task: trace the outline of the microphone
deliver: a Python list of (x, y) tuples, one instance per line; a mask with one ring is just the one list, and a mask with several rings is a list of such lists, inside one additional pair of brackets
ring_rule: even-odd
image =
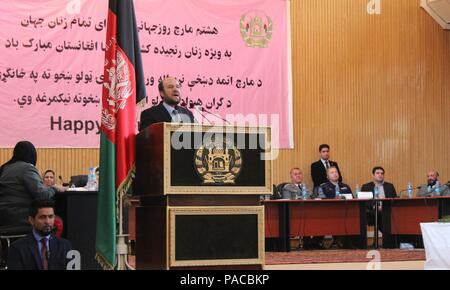
[(213, 113), (206, 109), (200, 106), (198, 106), (201, 111), (209, 114), (214, 116), (219, 119), (223, 121), (227, 124), (230, 125), (230, 122), (220, 116), (220, 115)]
[[(402, 196), (402, 193), (409, 191), (407, 190), (409, 189), (405, 189), (401, 190), (398, 194), (398, 195), (401, 199)], [(416, 186), (418, 187), (413, 187), (412, 189), (413, 191), (416, 190), (420, 189), (421, 186)]]
[(62, 177), (60, 174), (58, 177), (62, 184), (62, 186), (69, 186), (69, 183), (64, 182)]
[(201, 109), (202, 107), (198, 105), (194, 106), (194, 108), (202, 117), (208, 121), (211, 126), (212, 124), (212, 122), (203, 114)]

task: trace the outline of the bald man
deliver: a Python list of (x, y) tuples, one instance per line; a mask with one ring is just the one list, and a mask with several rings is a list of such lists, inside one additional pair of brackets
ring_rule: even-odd
[(166, 77), (158, 85), (159, 93), (163, 101), (158, 105), (145, 110), (141, 113), (139, 129), (141, 131), (154, 123), (165, 122), (188, 123), (194, 123), (195, 119), (191, 111), (185, 108), (179, 106), (182, 97), (181, 90), (181, 86), (178, 80), (173, 77)]
[(418, 196), (422, 197), (427, 196), (450, 196), (450, 190), (448, 186), (449, 185), (443, 185), (439, 183), (439, 173), (435, 170), (430, 170), (427, 175), (427, 184), (423, 184), (420, 189), (418, 193)]
[[(291, 177), (291, 183), (286, 184), (283, 188), (282, 191), (282, 198), (285, 199), (301, 199), (302, 197), (309, 198), (310, 196), (310, 192), (311, 192), (308, 188), (303, 182), (303, 174), (302, 170), (297, 167), (291, 169), (290, 173)], [(303, 195), (303, 190), (307, 190), (306, 191)]]

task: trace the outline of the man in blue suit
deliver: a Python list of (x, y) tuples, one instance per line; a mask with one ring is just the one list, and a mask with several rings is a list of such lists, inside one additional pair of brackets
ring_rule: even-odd
[(55, 216), (54, 209), (54, 203), (50, 200), (34, 200), (30, 207), (28, 220), (32, 226), (32, 231), (25, 237), (14, 242), (9, 250), (8, 259), (8, 270), (66, 270), (67, 261), (67, 254), (71, 249), (70, 243), (64, 239), (55, 237), (52, 232), (54, 227)]

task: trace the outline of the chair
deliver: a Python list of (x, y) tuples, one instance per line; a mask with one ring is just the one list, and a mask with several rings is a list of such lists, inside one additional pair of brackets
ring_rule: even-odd
[(87, 175), (78, 175), (76, 176), (71, 176), (70, 183), (69, 181), (70, 186), (74, 185), (76, 187), (83, 187), (87, 185), (88, 177)]
[(275, 199), (281, 199), (282, 197), (282, 191), (285, 185), (289, 183), (283, 182), (285, 183), (281, 183), (279, 184), (275, 187), (274, 198)]
[[(16, 240), (22, 238), (26, 236), (26, 234), (4, 234), (0, 233), (0, 270), (6, 270), (7, 268), (7, 254), (13, 240)], [(4, 245), (4, 241), (6, 242), (6, 246)]]

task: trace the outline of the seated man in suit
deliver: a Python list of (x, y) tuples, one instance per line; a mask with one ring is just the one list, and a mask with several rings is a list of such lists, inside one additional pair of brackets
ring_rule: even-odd
[[(328, 182), (322, 184), (319, 188), (319, 197), (322, 196), (326, 199), (335, 199), (337, 191), (341, 194), (352, 194), (351, 188), (347, 184), (340, 182), (340, 176), (339, 172), (337, 168), (332, 166), (327, 169), (327, 174)], [(354, 248), (352, 238), (348, 236), (333, 236), (333, 245), (339, 248)]]
[[(297, 167), (291, 169), (290, 173), (291, 177), (291, 182), (285, 185), (282, 190), (282, 197), (285, 199), (301, 199), (303, 196), (303, 191), (306, 190), (306, 198), (312, 198), (311, 192), (303, 181), (304, 176), (302, 170)], [(323, 237), (318, 236), (316, 237), (303, 237), (303, 249), (307, 250), (314, 249), (322, 249)]]
[[(291, 179), (291, 183), (286, 184), (283, 188), (282, 191), (282, 198), (285, 199), (300, 199), (304, 196), (308, 198), (309, 198), (311, 193), (307, 186), (303, 183), (303, 172), (298, 168), (296, 167), (291, 169), (290, 173)], [(306, 191), (304, 195), (303, 196), (303, 191)]]
[(351, 187), (346, 184), (341, 182), (340, 179), (341, 180), (339, 172), (337, 168), (337, 167), (332, 166), (327, 169), (327, 174), (328, 182), (324, 183), (320, 186), (319, 193), (321, 190), (321, 194), (323, 194), (326, 199), (332, 199), (336, 198), (336, 193), (339, 188), (340, 195), (341, 194), (352, 194)]
[(418, 196), (422, 197), (429, 196), (450, 196), (450, 190), (448, 186), (449, 185), (443, 184), (445, 185), (440, 184), (439, 179), (439, 173), (435, 170), (430, 170), (427, 175), (427, 184), (422, 184), (418, 193)]
[[(372, 172), (373, 176), (373, 181), (365, 184), (362, 186), (361, 191), (366, 192), (371, 192), (375, 194), (375, 189), (378, 189), (378, 197), (382, 199), (385, 198), (396, 198), (397, 196), (396, 190), (393, 184), (389, 183), (384, 180), (385, 172), (384, 168), (378, 166), (373, 168)], [(375, 203), (367, 203), (367, 221), (369, 226), (375, 226)], [(379, 205), (378, 210), (378, 215), (377, 222), (379, 230), (382, 230), (382, 207), (383, 206)]]
[(178, 80), (172, 77), (167, 77), (158, 84), (158, 89), (163, 101), (158, 105), (145, 110), (141, 113), (139, 131), (143, 130), (154, 123), (165, 122), (190, 123), (194, 123), (195, 119), (191, 111), (185, 108), (178, 106), (181, 100), (181, 86)]
[(32, 231), (25, 237), (14, 242), (9, 250), (8, 259), (8, 269), (13, 270), (65, 270), (68, 261), (66, 257), (71, 248), (71, 244), (66, 240), (55, 237), (52, 233), (54, 226), (55, 217), (53, 200), (34, 200), (30, 207), (28, 220), (32, 226)]
[(330, 156), (330, 146), (326, 144), (319, 145), (320, 160), (311, 164), (311, 173), (315, 194), (317, 191), (318, 187), (324, 183), (328, 182), (327, 173), (327, 169), (331, 167), (336, 167), (339, 175), (339, 182), (342, 182), (342, 176), (337, 163), (333, 161), (329, 160)]

